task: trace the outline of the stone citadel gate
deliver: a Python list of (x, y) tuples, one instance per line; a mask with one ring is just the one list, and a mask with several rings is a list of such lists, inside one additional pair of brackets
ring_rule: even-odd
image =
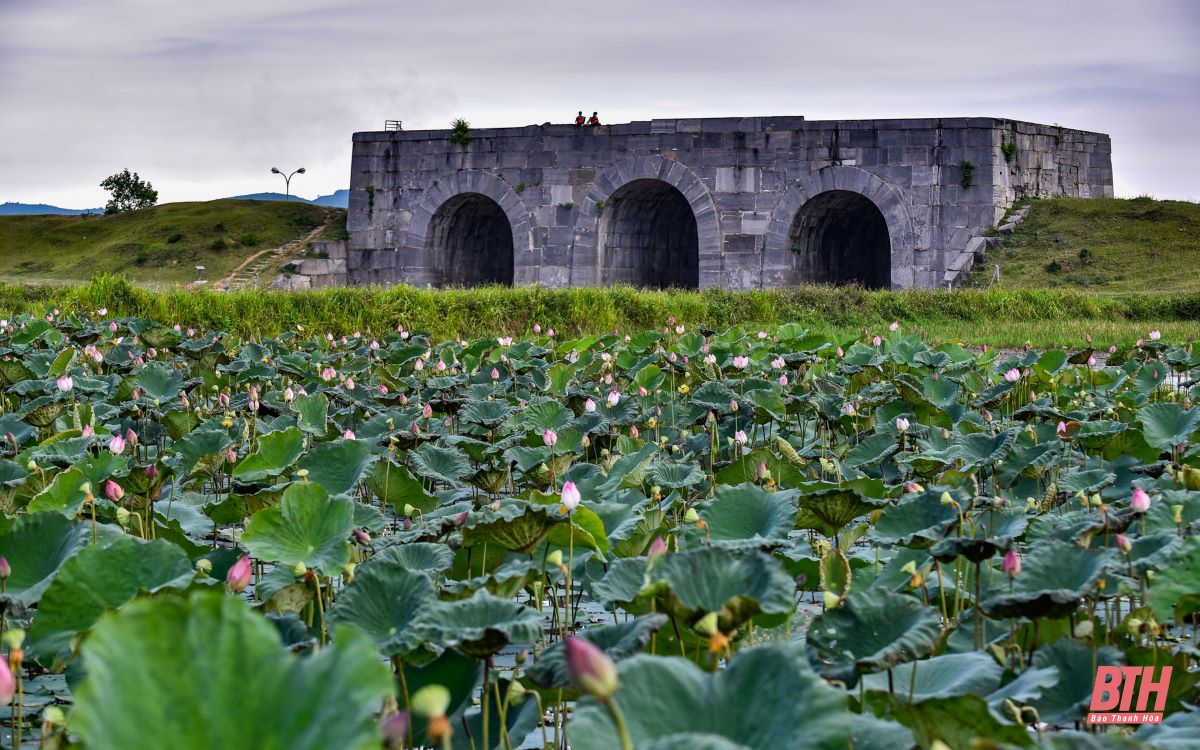
[(415, 285), (542, 284), (548, 286), (626, 284), (645, 287), (756, 289), (807, 283), (856, 283), (873, 288), (934, 287), (956, 282), (985, 248), (984, 234), (995, 227), (1015, 199), (1024, 196), (1112, 196), (1111, 141), (1103, 134), (994, 118), (822, 121), (787, 116), (656, 120), (595, 127), (551, 125), (475, 130), (468, 145), (450, 143), (450, 130), (361, 132), (354, 135), (348, 225), (350, 241), (330, 254), (312, 278), (312, 285), (404, 282)]

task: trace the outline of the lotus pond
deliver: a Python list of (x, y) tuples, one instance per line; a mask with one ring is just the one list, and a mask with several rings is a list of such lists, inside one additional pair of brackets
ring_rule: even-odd
[[(3, 625), (0, 683), (5, 746), (111, 748), (568, 748), (579, 750), (1050, 747), (1195, 747), (1200, 728), (1196, 622), (1200, 608), (1199, 350), (1151, 336), (1132, 348), (999, 352), (928, 343), (899, 329), (841, 336), (811, 335), (796, 325), (719, 332), (671, 324), (659, 331), (562, 341), (550, 331), (448, 342), (404, 330), (337, 336), (299, 331), (260, 341), (99, 312), (83, 318), (23, 317), (0, 323), (0, 607)], [(1098, 666), (1172, 666), (1162, 725), (1099, 727), (1085, 723)]]

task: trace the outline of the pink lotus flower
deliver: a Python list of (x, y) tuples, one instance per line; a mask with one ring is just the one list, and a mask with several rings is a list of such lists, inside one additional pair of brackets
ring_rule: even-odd
[(1021, 561), (1014, 549), (1009, 549), (1004, 556), (1002, 563), (1002, 571), (1011, 578), (1019, 574), (1021, 569)]
[(113, 322), (110, 322), (109, 327), (110, 332), (115, 332), (118, 328), (117, 324), (114, 320)]
[(873, 346), (878, 347), (881, 345), (882, 340), (880, 336), (877, 335), (873, 337), (872, 342)]
[(734, 357), (732, 363), (735, 369), (744, 369), (748, 366), (749, 362), (749, 358), (746, 356), (740, 355)]
[(748, 437), (745, 431), (739, 430), (735, 432), (734, 438), (734, 442), (742, 446), (746, 445), (748, 442)]
[(347, 378), (345, 382), (345, 386), (347, 390), (354, 390), (355, 386), (354, 380), (351, 378)]
[(705, 354), (703, 361), (707, 364), (715, 364), (716, 360), (715, 355), (711, 354)]
[(492, 380), (498, 380), (500, 376), (498, 369), (492, 368), (490, 375)]
[(675, 327), (675, 330), (676, 334), (682, 335), (685, 331), (685, 327), (681, 324)]
[(590, 642), (578, 636), (568, 636), (564, 643), (568, 677), (582, 691), (596, 698), (603, 700), (614, 694), (619, 686), (616, 665), (602, 650)]
[(226, 449), (225, 456), (226, 461), (230, 463), (235, 463), (237, 459), (236, 453), (232, 447)]
[(444, 362), (439, 359), (436, 365), (435, 369), (439, 372), (443, 372), (446, 370), (446, 366), (445, 362)]
[(109, 448), (112, 453), (117, 455), (122, 454), (126, 446), (126, 440), (119, 435), (115, 435), (111, 440), (109, 444)]
[(90, 423), (85, 425), (84, 425), (81, 431), (81, 436), (86, 437), (90, 437), (94, 435), (94, 429)]
[(1118, 550), (1123, 554), (1128, 555), (1132, 548), (1132, 544), (1128, 537), (1119, 533), (1115, 535), (1115, 543)]
[(343, 434), (343, 439), (348, 440), (355, 440), (355, 435), (353, 431), (347, 428)]
[(898, 321), (894, 321), (890, 324), (889, 329), (892, 331), (896, 331), (900, 328)]
[(107, 479), (104, 484), (104, 493), (107, 498), (113, 502), (117, 502), (121, 500), (125, 494), (123, 488), (117, 483), (111, 479)]
[(589, 397), (584, 404), (584, 412), (591, 413), (596, 411), (596, 405), (594, 401)]
[(1089, 355), (1087, 362), (1087, 367), (1093, 367), (1096, 365), (1097, 361), (1093, 355)]
[(778, 383), (785, 388), (788, 384), (788, 379), (786, 373), (780, 376)]
[(234, 593), (240, 593), (248, 587), (252, 578), (252, 565), (249, 555), (243, 555), (228, 569), (226, 577), (226, 584), (230, 591)]
[(1004, 373), (1004, 379), (1010, 383), (1015, 383), (1019, 381), (1021, 377), (1020, 370), (1013, 368)]
[[(98, 316), (102, 317), (106, 316), (108, 311), (106, 307), (101, 307), (96, 310)], [(178, 328), (178, 326), (175, 327)]]
[(895, 421), (895, 425), (898, 431), (902, 433), (906, 432), (910, 428), (910, 423), (908, 419), (903, 417), (897, 417)]
[(533, 332), (536, 334), (540, 334), (542, 329), (540, 325), (541, 324), (535, 323), (533, 327)]
[(645, 398), (649, 394), (646, 388), (640, 385), (637, 392), (639, 397)]
[(664, 554), (667, 552), (667, 546), (662, 536), (657, 536), (650, 545), (647, 552), (647, 562), (651, 561)]
[(629, 434), (632, 439), (637, 439), (639, 435), (639, 431), (635, 425), (630, 427)]
[(426, 402), (422, 408), (422, 416), (427, 419), (431, 418), (433, 414), (433, 410), (430, 403)]
[(844, 357), (844, 353), (843, 348), (839, 346), (836, 350), (836, 354), (839, 358)]
[(15, 694), (16, 688), (16, 684), (8, 662), (7, 658), (0, 657), (0, 706), (7, 705), (11, 703)]
[(768, 336), (767, 332), (760, 330), (757, 335), (758, 339), (761, 340), (765, 340)]
[(295, 393), (293, 389), (288, 385), (283, 392), (284, 402), (290, 402), (295, 398)]
[(1068, 435), (1068, 430), (1065, 422), (1060, 420), (1057, 424), (1056, 429), (1056, 435), (1060, 438), (1066, 438)]
[(618, 404), (620, 399), (620, 395), (618, 391), (614, 389), (610, 391), (607, 397), (607, 403), (610, 408), (615, 408)]
[(1161, 332), (1157, 329), (1149, 332), (1148, 336), (1151, 341), (1157, 341), (1161, 339)]
[(7, 579), (11, 574), (11, 565), (4, 556), (0, 556), (0, 579)]
[(546, 428), (542, 435), (545, 446), (553, 447), (558, 442), (558, 436), (552, 429)]
[(1140, 514), (1148, 511), (1151, 504), (1151, 498), (1141, 487), (1135, 487), (1132, 494), (1130, 504), (1133, 511)]
[(781, 357), (777, 357), (771, 361), (771, 364), (774, 369), (781, 369), (785, 367), (785, 360)]
[(73, 388), (73, 379), (68, 375), (64, 374), (56, 380), (56, 385), (58, 390), (63, 393), (70, 392)]
[(857, 411), (854, 402), (846, 402), (842, 408), (842, 413), (846, 416), (853, 417), (857, 415)]
[(564, 483), (561, 492), (561, 501), (568, 511), (573, 511), (581, 502), (581, 494), (574, 482), (568, 481)]
[(388, 387), (384, 384), (379, 384), (378, 391), (381, 396), (386, 396), (389, 392)]
[(136, 433), (130, 427), (126, 432), (124, 436), (126, 443), (130, 445), (138, 445), (138, 437)]

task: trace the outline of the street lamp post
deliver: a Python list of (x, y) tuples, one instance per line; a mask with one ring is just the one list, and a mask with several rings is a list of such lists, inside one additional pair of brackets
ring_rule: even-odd
[(290, 200), (290, 179), (296, 174), (305, 174), (305, 168), (301, 167), (290, 174), (286, 174), (276, 167), (271, 167), (271, 173), (281, 175), (285, 180), (285, 200)]

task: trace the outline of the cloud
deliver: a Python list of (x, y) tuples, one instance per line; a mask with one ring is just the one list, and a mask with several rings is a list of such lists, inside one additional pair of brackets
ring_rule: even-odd
[(347, 186), (351, 133), (381, 127), (384, 119), (403, 119), (408, 128), (441, 127), (460, 114), (479, 127), (568, 120), (577, 109), (599, 110), (606, 122), (653, 117), (793, 113), (819, 118), (992, 115), (1057, 123), (1112, 133), (1118, 193), (1197, 198), (1193, 176), (1200, 165), (1200, 146), (1189, 131), (1200, 112), (1200, 67), (1197, 62), (1200, 16), (1191, 0), (1149, 0), (1141, 3), (1071, 0), (1041, 4), (1035, 14), (990, 3), (768, 0), (743, 5), (714, 0), (608, 0), (602, 3), (497, 2), (407, 3), (390, 0), (210, 0), (204, 3), (126, 0), (84, 4), (55, 0), (0, 0), (0, 200), (43, 201), (76, 206), (102, 205), (101, 179), (127, 165), (153, 181), (163, 200), (203, 199), (280, 188), (268, 168), (308, 168), (295, 190), (311, 196)]

